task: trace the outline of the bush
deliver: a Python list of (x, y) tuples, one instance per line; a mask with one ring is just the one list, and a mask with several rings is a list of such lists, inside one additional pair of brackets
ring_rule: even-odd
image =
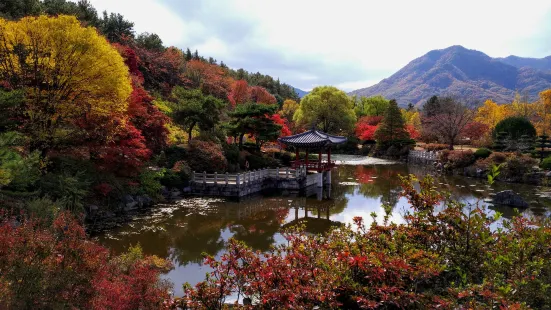
[[(251, 154), (246, 156), (246, 161), (250, 162), (249, 163), (249, 170), (254, 170), (266, 168), (271, 168), (279, 166), (279, 162), (276, 160), (270, 157), (255, 155), (256, 154)], [(245, 169), (247, 168), (245, 167), (241, 167)]]
[(368, 156), (373, 148), (375, 146), (372, 144), (363, 144), (359, 152), (359, 155), (366, 156)]
[(516, 140), (521, 138), (524, 134), (530, 138), (534, 138), (536, 135), (536, 130), (530, 121), (523, 117), (515, 117), (517, 116), (507, 118), (499, 122), (494, 129), (493, 134), (494, 139), (498, 137), (498, 134), (503, 133), (505, 134), (505, 137), (510, 138)]
[(508, 156), (504, 166), (503, 171), (506, 176), (510, 178), (518, 178), (522, 176), (527, 173), (532, 172), (534, 166), (537, 165), (537, 160), (527, 155), (513, 153)]
[(368, 225), (359, 217), (354, 218), (355, 227), (343, 226), (324, 235), (313, 235), (301, 230), (283, 232), (286, 242), (263, 253), (258, 252), (231, 238), (222, 257), (206, 257), (205, 262), (211, 269), (205, 280), (194, 287), (186, 286), (181, 308), (201, 309), (225, 303), (226, 298), (240, 294), (247, 298), (270, 296), (256, 299), (258, 308), (345, 309), (525, 309), (548, 309), (551, 304), (549, 285), (551, 281), (551, 264), (545, 263), (551, 260), (551, 252), (547, 250), (551, 239), (551, 221), (547, 218), (530, 220), (519, 216), (512, 219), (504, 219), (486, 211), (483, 206), (466, 208), (464, 204), (447, 199), (446, 195), (438, 193), (432, 180), (428, 177), (418, 183), (411, 177), (402, 178), (403, 195), (412, 205), (407, 214), (407, 223), (397, 225), (387, 219), (378, 222), (375, 215)]
[(540, 167), (546, 170), (551, 170), (551, 156), (544, 158), (541, 164), (540, 163)]
[(224, 151), (224, 155), (226, 158), (228, 162), (228, 164), (234, 165), (239, 164), (239, 149), (238, 145), (234, 144), (224, 144), (223, 147)]
[(451, 169), (462, 168), (469, 166), (475, 162), (475, 157), (472, 151), (470, 150), (463, 151), (457, 150), (451, 150), (447, 156), (447, 167)]
[(355, 155), (357, 154), (359, 150), (358, 145), (360, 144), (360, 140), (356, 137), (354, 136), (350, 136), (352, 137), (348, 137), (347, 141), (345, 143), (334, 146), (332, 150), (336, 154), (344, 154)]
[(190, 168), (194, 171), (201, 172), (205, 171), (211, 173), (215, 172), (222, 173), (226, 171), (228, 164), (228, 162), (225, 156), (221, 145), (210, 142), (194, 140), (189, 144), (188, 154), (186, 158)]
[(484, 159), (489, 157), (492, 153), (492, 151), (486, 148), (480, 148), (475, 151), (474, 155), (476, 159)]
[(142, 254), (133, 256), (133, 260), (123, 260), (111, 255), (108, 249), (87, 239), (84, 229), (70, 214), (64, 212), (55, 218), (52, 225), (45, 225), (36, 219), (18, 215), (20, 225), (13, 225), (15, 218), (0, 214), (0, 281), (2, 285), (0, 291), (0, 308), (9, 309), (160, 309), (169, 296), (170, 285), (160, 279), (160, 269), (153, 262), (161, 264), (164, 269), (171, 264), (167, 261), (156, 257), (146, 257)]
[(156, 171), (155, 170), (145, 169), (140, 173), (139, 178), (140, 185), (139, 188), (139, 194), (146, 194), (153, 198), (161, 198), (161, 190), (162, 186), (161, 181), (165, 173), (165, 169), (160, 170)]
[(168, 148), (165, 150), (166, 164), (164, 167), (169, 168), (173, 167), (176, 162), (185, 159), (187, 156), (187, 149), (183, 146), (178, 146), (172, 146)]
[(279, 159), (284, 166), (290, 166), (291, 163), (293, 159), (294, 155), (288, 152), (281, 152), (279, 156)]
[(449, 148), (449, 146), (445, 144), (440, 144), (433, 143), (429, 144), (426, 144), (423, 148), (427, 151), (438, 151), (445, 150)]

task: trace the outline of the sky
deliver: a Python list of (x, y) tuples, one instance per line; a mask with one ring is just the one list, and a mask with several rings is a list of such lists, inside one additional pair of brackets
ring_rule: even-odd
[(481, 51), (493, 57), (504, 57), (511, 55), (526, 57), (543, 57), (551, 55), (551, 0), (545, 0), (481, 0), (443, 1), (418, 0), (414, 1), (324, 0), (90, 0), (97, 10), (120, 13), (135, 24), (136, 33), (146, 32), (159, 34), (165, 45), (198, 50), (200, 55), (217, 59), (236, 69), (240, 68), (269, 75), (304, 91), (320, 85), (332, 85), (348, 91), (370, 86), (391, 75), (414, 59), (432, 50), (457, 45)]

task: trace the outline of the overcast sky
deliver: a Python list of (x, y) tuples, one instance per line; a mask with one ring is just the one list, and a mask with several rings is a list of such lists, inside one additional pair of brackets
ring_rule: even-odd
[(166, 45), (196, 49), (205, 57), (211, 56), (233, 68), (241, 68), (270, 75), (296, 87), (307, 90), (319, 85), (333, 85), (348, 91), (369, 86), (389, 76), (412, 60), (433, 49), (441, 49), (455, 44), (481, 51), (493, 57), (503, 57), (511, 54), (526, 57), (542, 57), (551, 55), (551, 0), (507, 0), (417, 1), (320, 0), (90, 0), (98, 11), (118, 12), (134, 22), (136, 32), (153, 32), (158, 34)]

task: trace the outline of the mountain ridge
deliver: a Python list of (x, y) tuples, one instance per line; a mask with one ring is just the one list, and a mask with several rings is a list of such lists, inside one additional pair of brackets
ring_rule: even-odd
[(410, 103), (420, 105), (433, 95), (449, 95), (462, 98), (472, 104), (480, 103), (488, 98), (500, 103), (511, 102), (517, 91), (527, 95), (529, 99), (535, 100), (539, 92), (545, 89), (551, 88), (551, 56), (543, 58), (524, 58), (516, 56), (510, 56), (503, 58), (493, 58), (480, 51), (469, 49), (459, 45), (455, 45), (444, 49), (430, 51), (424, 55), (413, 60), (389, 77), (372, 86), (352, 91), (350, 95), (368, 96), (381, 95), (387, 98), (396, 99), (401, 106)]

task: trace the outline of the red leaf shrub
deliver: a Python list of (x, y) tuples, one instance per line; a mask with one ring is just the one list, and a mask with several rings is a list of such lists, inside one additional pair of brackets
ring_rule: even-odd
[(374, 134), (377, 129), (379, 124), (382, 120), (383, 116), (365, 116), (360, 118), (356, 124), (355, 132), (357, 137), (361, 140), (374, 140)]
[(423, 148), (427, 151), (438, 151), (445, 150), (449, 148), (449, 146), (445, 144), (436, 144), (432, 143), (434, 144), (426, 144)]
[(446, 164), (448, 168), (452, 169), (459, 168), (464, 168), (474, 163), (475, 162), (475, 158), (474, 154), (472, 150), (451, 150), (447, 155), (447, 161), (444, 163)]
[(224, 155), (223, 149), (220, 145), (212, 142), (196, 140), (192, 140), (189, 145), (187, 157), (187, 161), (190, 167), (193, 171), (202, 172), (204, 171), (209, 172), (225, 172), (227, 168), (227, 161)]
[(411, 139), (418, 139), (420, 137), (420, 133), (417, 131), (413, 125), (406, 125), (406, 130), (409, 134)]
[(191, 88), (200, 88), (204, 94), (213, 96), (223, 100), (227, 100), (231, 89), (232, 80), (220, 66), (193, 59), (186, 63), (185, 76), (187, 78), (188, 84)]
[(489, 129), (488, 125), (478, 122), (471, 122), (466, 125), (462, 132), (462, 136), (468, 138), (472, 141), (478, 140), (483, 137), (487, 132), (488, 134)]
[(15, 217), (0, 215), (0, 308), (15, 309), (160, 309), (169, 297), (168, 287), (160, 281), (158, 268), (150, 263), (152, 258), (138, 258), (124, 266), (103, 247), (86, 239), (83, 227), (78, 224), (70, 214), (62, 213), (54, 222), (52, 227), (44, 227), (40, 221), (19, 216), (21, 223), (16, 225)]
[(279, 114), (274, 114), (269, 118), (275, 123), (281, 126), (282, 127), (281, 130), (280, 137), (290, 136), (291, 134), (291, 132), (287, 124), (286, 120), (282, 118)]
[[(484, 309), (488, 308), (521, 309), (523, 304), (535, 308), (544, 308), (551, 305), (548, 283), (551, 279), (551, 265), (542, 263), (551, 259), (548, 241), (551, 237), (551, 220), (536, 221), (520, 217), (498, 223), (497, 217), (488, 215), (483, 209), (475, 206), (466, 209), (463, 204), (448, 201), (445, 208), (436, 212), (435, 208), (443, 202), (444, 196), (435, 191), (432, 179), (428, 177), (419, 182), (419, 189), (413, 176), (402, 178), (403, 193), (413, 208), (404, 215), (406, 223), (399, 225), (389, 222), (388, 216), (379, 224), (373, 217), (373, 224), (366, 226), (361, 217), (354, 218), (356, 228), (342, 227), (325, 235), (313, 235), (296, 230), (284, 232), (287, 242), (263, 254), (253, 251), (238, 241), (230, 240), (228, 250), (218, 262), (209, 256), (205, 261), (213, 270), (204, 282), (185, 287), (185, 296), (176, 302), (184, 309), (220, 309), (229, 296), (238, 294), (259, 303), (254, 307), (270, 309), (308, 309), (316, 307), (322, 309)], [(494, 225), (502, 225), (504, 229), (495, 230)]]

